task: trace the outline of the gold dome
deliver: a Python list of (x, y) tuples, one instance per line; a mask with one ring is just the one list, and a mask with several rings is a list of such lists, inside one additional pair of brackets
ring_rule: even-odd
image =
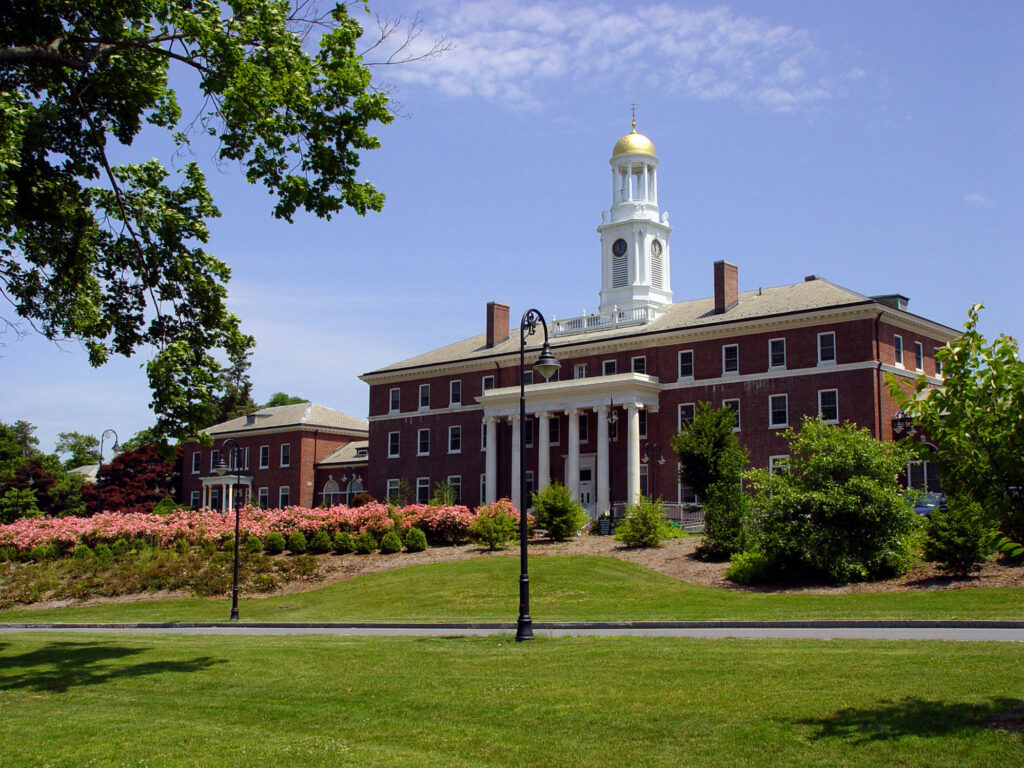
[(613, 151), (613, 156), (628, 154), (645, 154), (656, 156), (655, 148), (652, 142), (645, 136), (636, 132), (635, 122), (632, 131), (620, 139), (615, 145)]

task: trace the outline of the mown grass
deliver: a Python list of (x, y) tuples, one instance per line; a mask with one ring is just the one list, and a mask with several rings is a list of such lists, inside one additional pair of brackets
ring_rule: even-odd
[[(1024, 619), (1024, 590), (1016, 588), (991, 589), (981, 588), (908, 592), (854, 593), (825, 595), (761, 593), (694, 586), (614, 558), (590, 556), (541, 556), (530, 560), (531, 614), (535, 621), (582, 620), (704, 620), (895, 619)], [(363, 576), (306, 592), (240, 601), (241, 619), (256, 621), (514, 621), (518, 611), (518, 560), (508, 556), (415, 566)], [(0, 612), (2, 622), (185, 621), (226, 620), (229, 610), (227, 598), (212, 599), (151, 600), (43, 610), (10, 610)]]
[(1024, 645), (1013, 643), (576, 638), (544, 639), (517, 645), (508, 638), (405, 638), (30, 635), (0, 635), (0, 712), (3, 718), (3, 766), (326, 766), (664, 766), (879, 766), (985, 768), (1024, 763), (1023, 734), (988, 726), (987, 719), (1024, 705)]

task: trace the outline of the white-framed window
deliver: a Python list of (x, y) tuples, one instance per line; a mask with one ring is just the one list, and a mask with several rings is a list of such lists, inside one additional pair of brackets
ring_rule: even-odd
[(217, 510), (222, 509), (221, 494), (221, 489), (218, 485), (210, 488), (209, 499), (209, 508)]
[(487, 447), (487, 423), (481, 423), (480, 451), (485, 451)]
[(785, 394), (774, 394), (769, 397), (769, 428), (776, 428), (788, 426), (788, 396)]
[(290, 491), (290, 486), (280, 486), (279, 491), (279, 508), (283, 508), (288, 506), (291, 504)]
[(904, 366), (903, 351), (903, 339), (901, 335), (895, 334), (893, 344), (895, 365), (901, 368)]
[[(935, 357), (935, 373), (936, 377), (942, 377), (942, 364), (941, 360), (937, 357)], [(934, 349), (933, 354), (942, 348), (938, 347)]]
[(269, 507), (269, 487), (259, 487), (257, 493), (257, 505), (261, 508), (265, 508)]
[(395, 413), (400, 411), (400, 388), (390, 388), (389, 393), (389, 412)]
[(769, 340), (769, 369), (782, 369), (786, 367), (786, 342), (785, 338), (775, 338)]
[(722, 367), (723, 375), (737, 374), (739, 371), (739, 353), (737, 344), (730, 344), (722, 346)]
[(447, 478), (447, 482), (449, 486), (453, 491), (456, 504), (461, 504), (462, 500), (462, 494), (461, 475), (449, 475)]
[(522, 372), (523, 385), (529, 386), (534, 383), (534, 374), (533, 370), (531, 370)]
[(735, 417), (735, 421), (734, 432), (738, 432), (741, 428), (740, 409), (740, 399), (737, 398), (733, 399), (724, 399), (722, 402), (722, 406), (733, 410)]
[(579, 414), (578, 418), (579, 440), (582, 443), (589, 442), (589, 414), (584, 411)]
[(259, 466), (260, 469), (265, 469), (269, 468), (270, 458), (270, 445), (260, 445)]
[(678, 406), (678, 421), (677, 426), (680, 430), (684, 424), (688, 424), (693, 422), (695, 415), (695, 403), (683, 403)]
[(640, 355), (642, 356), (635, 356), (631, 358), (631, 368), (632, 372), (643, 374), (646, 374), (646, 356)]
[(419, 410), (427, 410), (430, 406), (430, 384), (420, 384), (418, 390), (418, 406)]
[(338, 482), (331, 477), (324, 485), (322, 493), (322, 502), (324, 505), (333, 506), (338, 504), (347, 503), (347, 493), (341, 493)]
[(528, 416), (523, 424), (523, 439), (526, 447), (532, 447), (534, 444), (534, 419), (532, 416)]
[(638, 412), (639, 430), (639, 437), (642, 439), (646, 439), (648, 435), (648, 410), (641, 410)]
[(200, 451), (197, 451), (192, 454), (192, 473), (196, 474), (200, 473), (201, 469), (201, 455)]
[(548, 420), (549, 428), (549, 444), (553, 446), (559, 444), (560, 436), (560, 419), (557, 417), (553, 417)]
[(615, 375), (617, 371), (616, 360), (612, 359), (613, 360), (606, 360), (602, 362), (602, 375), (608, 376), (611, 375)]
[(819, 365), (836, 363), (836, 345), (834, 332), (822, 332), (817, 335), (818, 361)]
[(487, 498), (487, 494), (486, 473), (481, 473), (479, 477), (479, 499), (481, 504), (485, 503)]
[(838, 423), (839, 419), (838, 404), (838, 389), (818, 390), (818, 410), (820, 419), (828, 423)]
[(430, 432), (429, 428), (424, 428), (417, 431), (417, 455), (422, 456), (429, 455), (430, 449)]
[(770, 456), (768, 468), (770, 473), (774, 474), (780, 472), (788, 471), (789, 459), (789, 455), (777, 455), (775, 456)]
[(425, 504), (429, 502), (431, 497), (430, 490), (430, 484), (429, 477), (418, 477), (416, 483), (416, 501), (420, 504)]
[(923, 362), (924, 358), (923, 345), (920, 341), (914, 341), (915, 366), (915, 370), (920, 372), (923, 371)]
[(190, 497), (190, 508), (197, 509), (201, 505), (202, 497), (202, 492), (199, 490), (192, 490)]
[[(680, 479), (677, 483), (677, 502), (681, 504), (694, 505), (699, 503), (694, 489), (691, 486), (685, 485)], [(679, 465), (677, 465), (677, 478), (679, 475)]]
[(449, 402), (450, 406), (456, 406), (461, 405), (461, 380), (452, 380), (449, 384)]
[(290, 443), (282, 443), (280, 447), (280, 467), (290, 467)]
[(451, 454), (461, 453), (461, 426), (455, 425), (448, 428), (448, 453)]
[(242, 450), (243, 469), (247, 470), (249, 469), (250, 453), (250, 448), (245, 446)]
[(400, 454), (399, 450), (400, 448), (400, 432), (396, 431), (388, 432), (388, 452), (387, 454), (388, 458), (398, 458)]
[(683, 350), (678, 353), (678, 378), (682, 380), (694, 379), (694, 354), (692, 350)]
[(212, 449), (210, 455), (210, 471), (213, 472), (221, 458), (221, 453), (219, 449)]
[(534, 472), (531, 470), (525, 473), (526, 493), (526, 502), (527, 507), (532, 506), (532, 497), (535, 490), (535, 479)]
[(586, 378), (587, 372), (587, 365), (583, 363), (579, 363), (574, 365), (574, 379), (581, 379)]
[(397, 500), (400, 492), (400, 478), (390, 478), (386, 480), (386, 500), (393, 502)]
[(492, 375), (487, 375), (482, 378), (482, 384), (481, 388), (482, 392), (495, 388), (495, 377)]
[(647, 463), (641, 463), (640, 468), (639, 486), (640, 494), (646, 497), (650, 495), (649, 482), (649, 467)]

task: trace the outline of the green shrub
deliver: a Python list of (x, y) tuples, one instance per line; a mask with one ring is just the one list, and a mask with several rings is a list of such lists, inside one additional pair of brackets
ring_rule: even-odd
[(177, 554), (183, 556), (189, 554), (190, 550), (189, 542), (183, 538), (179, 538), (175, 540), (174, 549)]
[(114, 541), (110, 548), (113, 558), (121, 558), (125, 556), (129, 550), (130, 545), (127, 539), (122, 537)]
[(81, 561), (92, 559), (95, 555), (92, 549), (87, 544), (79, 544), (74, 549), (72, 555), (73, 559)]
[(739, 584), (750, 585), (762, 583), (768, 580), (770, 576), (770, 564), (762, 551), (757, 548), (734, 554), (730, 560), (730, 564), (725, 573), (726, 578)]
[(167, 515), (180, 509), (180, 506), (170, 497), (164, 497), (155, 504), (152, 511), (155, 514)]
[(264, 543), (259, 536), (251, 535), (246, 540), (244, 550), (247, 554), (255, 554), (262, 553), (264, 548)]
[(563, 541), (573, 536), (586, 525), (588, 518), (581, 503), (573, 498), (568, 488), (555, 481), (533, 495), (534, 515), (537, 527), (546, 530), (551, 538), (557, 541)]
[(322, 529), (315, 532), (309, 542), (309, 552), (312, 554), (324, 554), (330, 551), (333, 543), (330, 534), (325, 530)]
[(216, 555), (218, 551), (217, 542), (212, 539), (207, 538), (202, 541), (200, 545), (200, 554), (205, 558), (210, 558)]
[(627, 505), (624, 518), (616, 523), (615, 538), (629, 546), (654, 547), (660, 546), (662, 541), (673, 536), (672, 526), (665, 518), (662, 502), (653, 500), (648, 497), (641, 497), (636, 504)]
[(518, 526), (518, 516), (513, 506), (506, 501), (500, 501), (477, 508), (477, 515), (470, 528), (474, 538), (488, 545), (491, 551), (503, 549), (506, 544), (515, 538)]
[(696, 550), (697, 555), (705, 560), (718, 561), (729, 559), (732, 555), (743, 550), (745, 542), (745, 521), (748, 514), (750, 500), (738, 484), (728, 481), (710, 487), (703, 505), (703, 540)]
[(376, 551), (378, 547), (378, 541), (370, 531), (363, 531), (354, 538), (355, 552), (358, 554), (370, 554)]
[(345, 530), (336, 534), (333, 540), (333, 549), (335, 553), (340, 555), (350, 553), (355, 550), (355, 545), (352, 535)]
[(836, 584), (895, 576), (908, 566), (917, 517), (904, 498), (905, 490), (899, 480), (905, 470), (909, 455), (906, 446), (876, 440), (869, 431), (848, 423), (836, 427), (808, 417), (803, 419), (799, 433), (789, 429), (785, 434), (790, 452), (787, 471), (752, 470), (745, 474), (756, 490), (755, 513), (750, 518), (750, 544), (762, 550), (775, 576), (824, 578)]
[(932, 511), (925, 528), (924, 555), (927, 560), (939, 563), (946, 572), (956, 575), (965, 575), (978, 570), (992, 552), (992, 532), (985, 523), (981, 508), (976, 502), (962, 502), (952, 499), (946, 512), (937, 508)]
[(401, 551), (403, 545), (401, 540), (397, 533), (393, 530), (387, 532), (382, 538), (380, 544), (380, 551), (384, 554), (393, 554)]
[(302, 531), (295, 531), (287, 537), (287, 549), (294, 554), (298, 555), (306, 552), (308, 548), (307, 539)]
[(405, 535), (405, 547), (410, 552), (417, 552), (424, 551), (427, 547), (427, 541), (425, 533), (421, 529), (413, 527)]
[(101, 542), (101, 543), (96, 544), (93, 551), (97, 559), (101, 564), (108, 565), (112, 563), (113, 559), (113, 555), (111, 547), (105, 543)]
[(16, 547), (6, 546), (4, 547), (0, 547), (0, 562), (15, 561), (17, 556), (17, 551)]
[(285, 550), (286, 543), (284, 535), (277, 531), (271, 531), (266, 537), (264, 544), (264, 550), (266, 554), (271, 555), (281, 554)]
[(53, 543), (48, 543), (35, 546), (31, 550), (29, 556), (31, 560), (40, 561), (57, 559), (59, 556), (59, 552)]

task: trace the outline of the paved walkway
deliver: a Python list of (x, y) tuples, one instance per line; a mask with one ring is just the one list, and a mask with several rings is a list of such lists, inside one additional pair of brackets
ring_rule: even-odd
[[(870, 639), (980, 641), (1003, 641), (1024, 642), (1024, 621), (852, 621), (787, 621), (765, 622), (736, 621), (632, 622), (534, 622), (533, 630), (536, 637), (587, 636), (631, 636), (650, 637)], [(312, 634), (389, 636), (465, 636), (510, 634), (516, 631), (515, 623), (403, 623), (169, 622), (165, 623), (73, 623), (0, 624), (0, 633), (35, 632), (61, 632), (156, 634), (264, 635)]]

